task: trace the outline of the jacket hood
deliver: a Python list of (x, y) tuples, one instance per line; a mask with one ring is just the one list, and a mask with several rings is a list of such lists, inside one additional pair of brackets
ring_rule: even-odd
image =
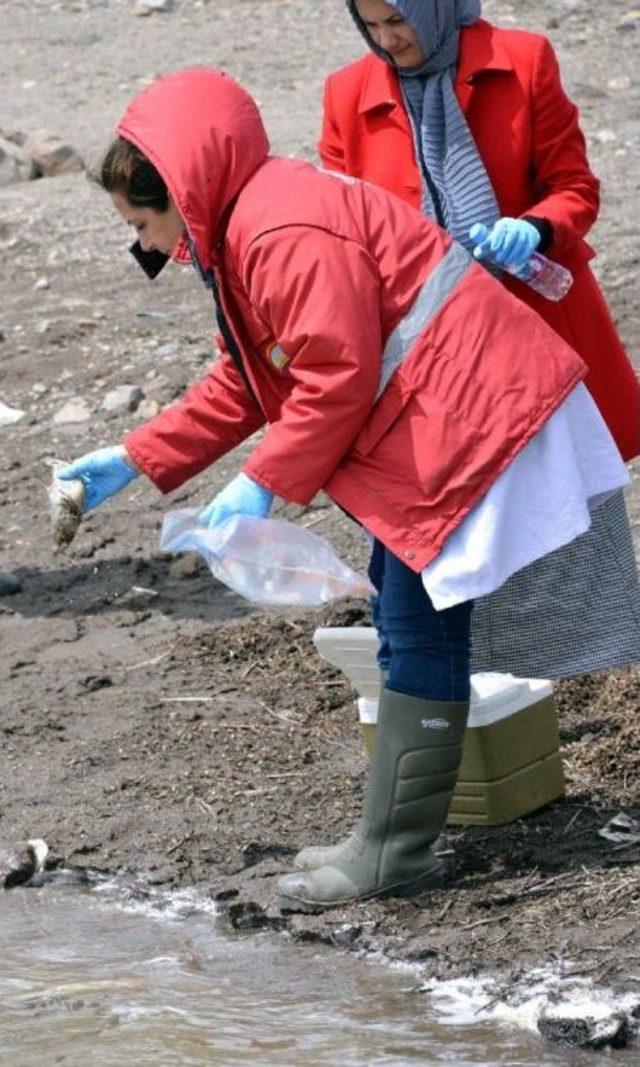
[[(249, 93), (221, 70), (201, 67), (182, 70), (160, 79), (130, 103), (117, 127), (117, 134), (133, 143), (153, 164), (163, 179), (184, 222), (202, 270), (210, 270), (217, 241), (231, 205), (250, 176), (268, 157), (269, 143), (257, 106)], [(172, 257), (182, 263), (191, 259), (188, 242), (181, 241)]]

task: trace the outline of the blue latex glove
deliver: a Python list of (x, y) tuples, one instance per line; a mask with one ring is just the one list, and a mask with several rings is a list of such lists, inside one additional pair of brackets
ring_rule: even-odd
[(96, 508), (108, 498), (122, 489), (139, 474), (125, 459), (126, 452), (123, 446), (113, 446), (99, 449), (83, 456), (76, 460), (68, 467), (56, 472), (56, 476), (63, 480), (80, 479), (85, 487), (85, 497), (83, 505), (83, 512)]
[(524, 266), (539, 246), (541, 237), (537, 228), (525, 220), (503, 217), (497, 221), (490, 232), (482, 223), (475, 223), (469, 231), (470, 237), (478, 242), (473, 253), (475, 258), (490, 257), (497, 265), (518, 270)]
[(241, 514), (264, 518), (268, 516), (273, 500), (273, 494), (241, 472), (226, 486), (200, 514), (199, 519), (205, 525), (212, 528), (226, 519), (237, 514)]

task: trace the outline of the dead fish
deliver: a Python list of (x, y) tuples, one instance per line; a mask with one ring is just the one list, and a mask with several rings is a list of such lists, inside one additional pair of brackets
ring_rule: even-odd
[(68, 546), (75, 536), (82, 519), (82, 510), (85, 494), (85, 488), (83, 482), (79, 479), (64, 481), (58, 478), (56, 472), (69, 464), (59, 460), (50, 460), (49, 464), (53, 469), (52, 481), (48, 490), (53, 540), (57, 548), (64, 548)]

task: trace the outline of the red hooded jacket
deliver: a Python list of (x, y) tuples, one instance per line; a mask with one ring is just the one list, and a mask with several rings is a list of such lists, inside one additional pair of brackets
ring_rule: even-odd
[[(587, 262), (595, 255), (583, 238), (597, 218), (600, 185), (589, 168), (577, 110), (563, 90), (555, 53), (545, 37), (521, 31), (499, 29), (482, 20), (462, 28), (455, 91), (489, 176), (503, 216), (536, 216), (553, 224), (553, 243), (545, 253), (571, 269), (575, 281), (566, 298), (557, 304), (549, 301), (518, 280), (505, 276), (504, 284), (536, 311), (581, 355), (590, 370), (585, 380), (626, 460), (640, 454), (640, 386), (620, 341), (605, 300)], [(395, 71), (377, 55), (371, 54), (331, 75), (325, 84), (323, 128), (318, 151), (325, 166), (381, 185), (419, 209), (421, 201), (421, 184), (408, 117)]]
[(238, 343), (253, 396), (225, 350), (205, 379), (193, 386), (179, 402), (127, 436), (124, 445), (159, 489), (169, 492), (267, 423), (266, 431), (243, 467), (247, 474), (282, 498), (304, 504), (321, 488), (418, 572), (435, 556), (450, 533), (585, 374), (585, 366), (569, 346), (423, 215), (378, 187), (324, 172), (301, 161), (270, 157), (261, 119), (249, 94), (220, 72), (196, 68), (161, 80), (132, 102), (117, 130), (151, 159), (166, 182), (191, 236), (202, 272), (214, 272), (225, 312)]

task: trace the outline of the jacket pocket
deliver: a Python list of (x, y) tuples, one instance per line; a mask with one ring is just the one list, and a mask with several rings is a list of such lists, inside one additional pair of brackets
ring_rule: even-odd
[(410, 383), (398, 373), (392, 380), (354, 443), (353, 459), (361, 458), (366, 463), (367, 477), (374, 480), (379, 495), (388, 495), (402, 506), (413, 507), (418, 506), (441, 507), (448, 511), (462, 506), (479, 484), (485, 481), (495, 460), (495, 447), (487, 444), (482, 430), (458, 415), (451, 405), (444, 403), (417, 382)]

